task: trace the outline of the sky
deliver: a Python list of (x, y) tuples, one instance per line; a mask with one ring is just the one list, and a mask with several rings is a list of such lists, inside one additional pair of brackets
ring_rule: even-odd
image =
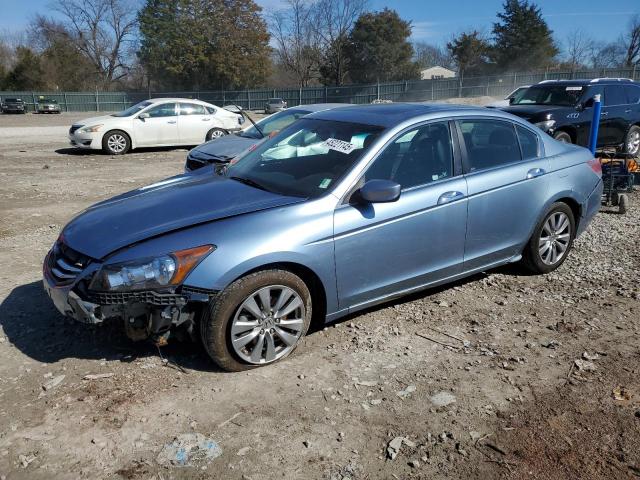
[[(497, 12), (501, 9), (504, 0), (370, 0), (372, 10), (380, 10), (387, 7), (397, 10), (401, 17), (412, 22), (413, 28), (412, 40), (444, 45), (456, 34), (472, 28), (489, 34)], [(564, 41), (569, 33), (580, 29), (595, 39), (604, 42), (616, 40), (633, 14), (640, 14), (640, 0), (537, 0), (537, 4), (542, 10), (544, 17), (560, 42)], [(0, 0), (0, 33), (21, 31), (35, 13), (47, 14), (52, 0)], [(266, 11), (281, 8), (284, 0), (256, 0)]]

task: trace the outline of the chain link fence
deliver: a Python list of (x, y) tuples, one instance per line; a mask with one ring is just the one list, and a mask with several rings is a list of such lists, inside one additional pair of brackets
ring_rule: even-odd
[(63, 112), (88, 112), (119, 111), (148, 98), (173, 97), (198, 99), (220, 106), (234, 104), (248, 110), (262, 110), (268, 98), (282, 98), (291, 106), (318, 103), (342, 103), (367, 104), (377, 100), (388, 100), (396, 102), (411, 102), (434, 101), (485, 96), (502, 98), (519, 86), (531, 85), (544, 80), (590, 79), (606, 77), (640, 79), (640, 69), (636, 68), (618, 69), (597, 69), (574, 71), (515, 72), (498, 75), (426, 80), (418, 80), (362, 85), (352, 85), (336, 87), (318, 87), (224, 91), (107, 92), (61, 92), (27, 91), (0, 92), (0, 101), (9, 98), (21, 98), (25, 103), (28, 111), (35, 111), (40, 99), (52, 99), (57, 101)]

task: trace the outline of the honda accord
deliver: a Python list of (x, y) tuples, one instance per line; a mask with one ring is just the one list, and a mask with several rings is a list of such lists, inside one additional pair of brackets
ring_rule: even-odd
[(315, 113), (300, 119), (246, 153), (219, 175), (181, 175), (126, 193), (88, 208), (67, 224), (44, 261), (44, 286), (59, 312), (89, 324), (120, 320), (131, 339), (149, 339), (161, 346), (173, 335), (199, 337), (213, 360), (223, 369), (236, 371), (272, 363), (291, 355), (313, 321), (327, 322), (378, 303), (508, 263), (521, 262), (534, 273), (550, 273), (565, 262), (576, 236), (583, 232), (599, 208), (602, 189), (600, 164), (586, 149), (557, 141), (524, 120), (501, 111), (462, 106), (415, 104), (388, 104), (348, 107)]

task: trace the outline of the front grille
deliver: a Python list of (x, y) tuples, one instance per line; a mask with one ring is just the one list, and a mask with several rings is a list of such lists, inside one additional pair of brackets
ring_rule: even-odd
[(182, 295), (157, 293), (152, 291), (141, 291), (139, 292), (89, 292), (89, 298), (91, 302), (103, 305), (120, 305), (132, 302), (137, 302), (160, 306), (183, 306), (186, 302)]
[(76, 278), (89, 264), (92, 259), (74, 250), (63, 243), (58, 241), (54, 246), (49, 256), (48, 266), (52, 277), (58, 285), (68, 285), (73, 283)]
[(72, 125), (69, 130), (69, 134), (73, 134), (74, 132), (80, 128), (82, 127), (80, 126)]

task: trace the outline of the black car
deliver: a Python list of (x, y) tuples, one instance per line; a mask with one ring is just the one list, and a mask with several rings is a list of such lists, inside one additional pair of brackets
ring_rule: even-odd
[(529, 121), (560, 141), (588, 146), (591, 120), (593, 115), (594, 95), (601, 94), (602, 110), (597, 144), (598, 148), (605, 147), (614, 147), (626, 153), (637, 155), (640, 150), (640, 83), (627, 79), (600, 78), (591, 80), (547, 80), (532, 86), (521, 96), (513, 100), (509, 106), (501, 109)]
[(24, 114), (26, 111), (25, 104), (22, 99), (18, 98), (7, 98), (2, 102), (1, 107), (2, 113), (20, 113)]

